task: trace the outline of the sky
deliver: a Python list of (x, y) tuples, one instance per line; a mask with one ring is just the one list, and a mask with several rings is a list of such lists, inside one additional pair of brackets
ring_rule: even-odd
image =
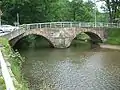
[[(105, 2), (104, 1), (96, 2), (96, 6), (97, 6), (99, 12), (103, 13), (104, 12), (103, 9), (101, 9), (101, 6), (105, 6)], [(69, 0), (71, 3), (73, 0)], [(91, 0), (92, 1), (95, 2), (95, 0)], [(88, 0), (84, 0), (84, 1), (88, 1)], [(97, 0), (96, 0), (97, 1)]]
[(103, 1), (99, 1), (101, 2), (96, 2), (96, 6), (97, 6), (99, 12), (104, 12), (102, 8), (101, 10), (101, 6), (105, 6), (105, 2)]

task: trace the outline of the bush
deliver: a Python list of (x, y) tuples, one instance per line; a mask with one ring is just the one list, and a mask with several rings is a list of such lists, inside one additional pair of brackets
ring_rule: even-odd
[(108, 37), (106, 42), (105, 43), (116, 45), (120, 45), (120, 28), (109, 28), (111, 29), (107, 29), (108, 33)]

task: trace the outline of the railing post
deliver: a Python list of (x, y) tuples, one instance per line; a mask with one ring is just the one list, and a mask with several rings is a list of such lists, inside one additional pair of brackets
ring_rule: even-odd
[(41, 22), (39, 25), (39, 28), (41, 28)]
[(47, 28), (46, 24), (45, 23), (45, 28)]
[(56, 23), (54, 23), (54, 28), (56, 28)]
[(51, 22), (50, 24), (50, 29), (51, 27)]
[(70, 28), (72, 28), (73, 24), (72, 26), (72, 22), (70, 22)]
[(31, 25), (27, 25), (29, 26), (28, 29), (30, 30), (31, 29)]
[(95, 23), (93, 23), (92, 27), (94, 28), (95, 27)]
[(36, 24), (36, 28), (38, 29), (38, 24)]
[(81, 26), (81, 21), (79, 24), (79, 29)]
[(60, 23), (60, 28), (62, 28), (62, 23)]
[(106, 25), (108, 28), (108, 23)]
[(61, 29), (63, 27), (63, 23), (61, 23)]
[(90, 24), (88, 21), (87, 26), (89, 29)]
[(62, 28), (64, 28), (64, 23), (62, 23)]
[(29, 28), (29, 25), (26, 25), (28, 31)]

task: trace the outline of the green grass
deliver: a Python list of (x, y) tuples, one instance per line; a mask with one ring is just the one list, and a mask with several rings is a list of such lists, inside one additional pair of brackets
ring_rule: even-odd
[(108, 31), (108, 37), (106, 42), (104, 43), (115, 45), (120, 45), (120, 28), (110, 28), (106, 30)]
[(0, 90), (6, 90), (6, 88), (5, 84), (4, 79), (1, 75), (0, 78)]
[(3, 38), (0, 38), (0, 45), (2, 45), (3, 46), (2, 51), (4, 55), (5, 59), (6, 57), (8, 61), (11, 65), (11, 68), (16, 80), (15, 82), (14, 80), (14, 82), (16, 89), (17, 90), (30, 90), (26, 87), (28, 86), (26, 81), (24, 80), (22, 76), (21, 69), (22, 63), (24, 60), (18, 52), (14, 52), (10, 46), (8, 42), (9, 41)]

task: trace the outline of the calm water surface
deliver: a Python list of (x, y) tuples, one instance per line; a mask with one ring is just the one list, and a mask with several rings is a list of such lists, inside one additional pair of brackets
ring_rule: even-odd
[(120, 90), (120, 51), (106, 50), (99, 49), (95, 50), (84, 50), (84, 51), (78, 48), (58, 49), (53, 49), (46, 48), (42, 49), (36, 49), (22, 50), (20, 51), (22, 55), (27, 59), (24, 60), (26, 60), (23, 64), (22, 72), (24, 73), (24, 77), (29, 83), (30, 90)]

